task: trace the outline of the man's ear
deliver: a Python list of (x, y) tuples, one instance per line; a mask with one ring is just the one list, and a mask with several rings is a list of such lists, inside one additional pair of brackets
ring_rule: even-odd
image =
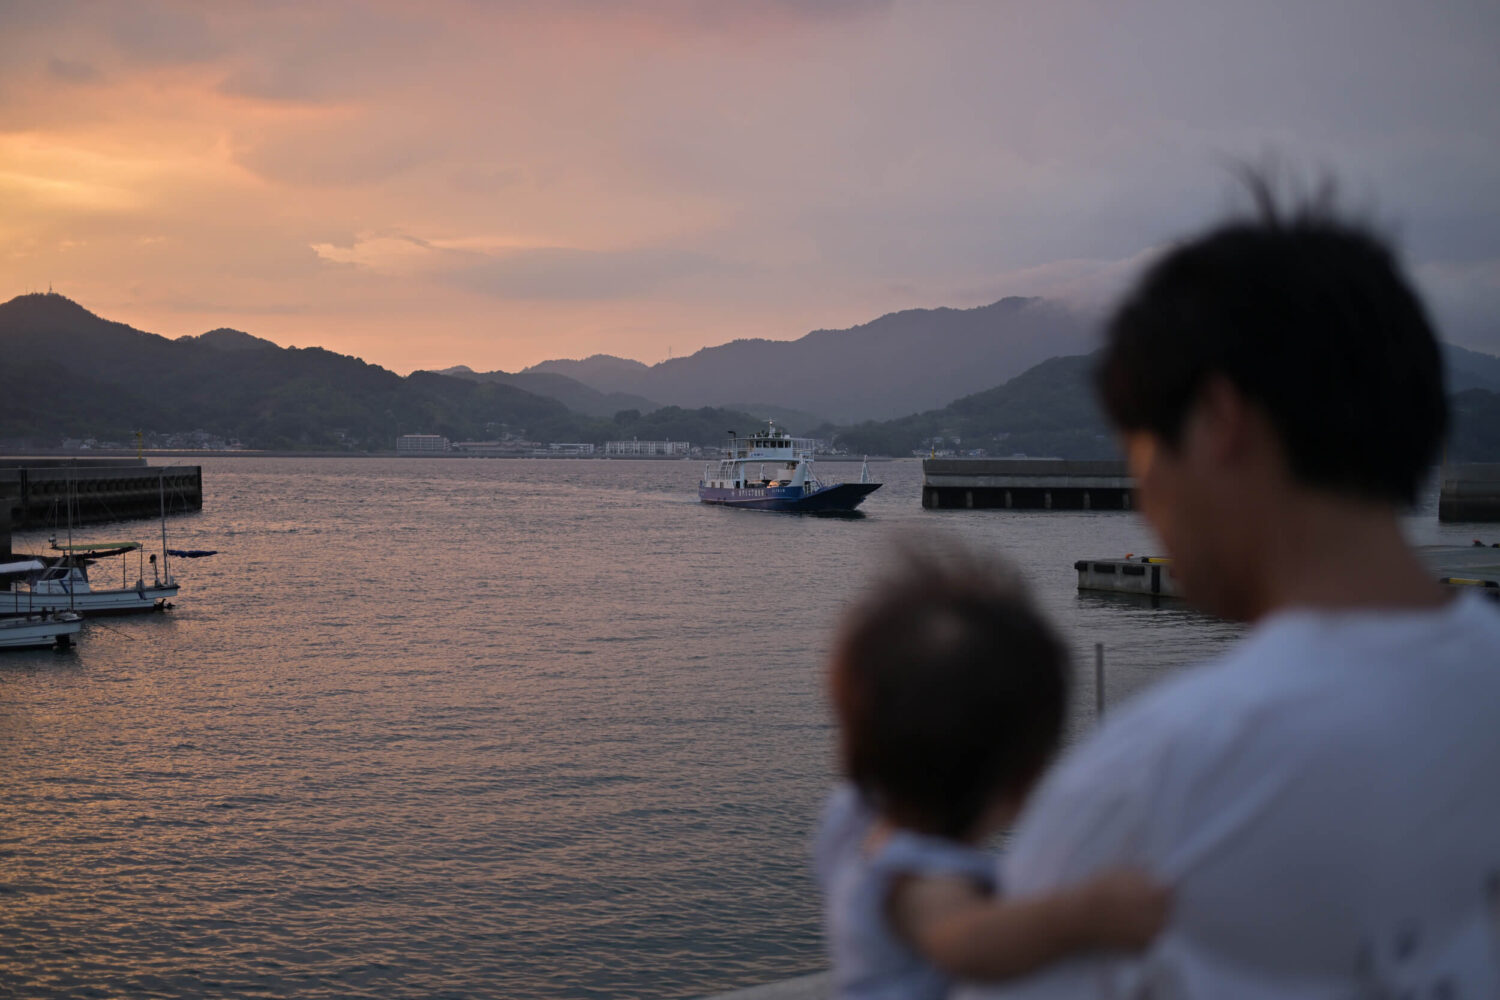
[(1212, 375), (1205, 380), (1196, 396), (1183, 437), (1185, 446), (1193, 449), (1216, 466), (1233, 467), (1241, 465), (1249, 458), (1259, 442), (1265, 422), (1264, 414), (1229, 380), (1221, 375)]

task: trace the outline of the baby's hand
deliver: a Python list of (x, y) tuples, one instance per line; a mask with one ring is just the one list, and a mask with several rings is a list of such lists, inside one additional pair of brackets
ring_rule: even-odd
[(1081, 887), (1093, 932), (1093, 944), (1098, 948), (1138, 951), (1148, 946), (1164, 926), (1171, 906), (1171, 891), (1149, 879), (1143, 872), (1133, 869), (1110, 869)]

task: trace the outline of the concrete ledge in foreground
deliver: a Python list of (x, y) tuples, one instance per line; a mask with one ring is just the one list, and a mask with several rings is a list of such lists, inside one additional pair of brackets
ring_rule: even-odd
[(827, 1000), (831, 993), (831, 973), (826, 972), (720, 994), (703, 1000)]

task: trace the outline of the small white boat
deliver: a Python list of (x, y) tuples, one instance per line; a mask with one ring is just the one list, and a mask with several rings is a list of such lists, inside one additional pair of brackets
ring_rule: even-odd
[(52, 613), (0, 618), (0, 649), (53, 647), (68, 648), (82, 626), (82, 615), (70, 612)]
[[(85, 616), (140, 613), (163, 610), (179, 591), (179, 587), (169, 574), (164, 577), (157, 567), (156, 556), (149, 557), (154, 580), (147, 582), (144, 578), (145, 565), (140, 565), (134, 583), (129, 582), (127, 554), (142, 549), (138, 542), (114, 542), (89, 545), (52, 545), (65, 554), (38, 569), (6, 591), (0, 591), (0, 615), (72, 611)], [(114, 556), (122, 557), (121, 586), (101, 588), (89, 575), (89, 565)]]

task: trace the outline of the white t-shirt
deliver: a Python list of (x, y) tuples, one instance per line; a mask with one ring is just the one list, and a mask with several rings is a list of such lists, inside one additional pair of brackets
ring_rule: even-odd
[(1138, 864), (1175, 887), (1174, 910), (1167, 930), (1141, 957), (1095, 956), (1073, 959), (1024, 980), (958, 991), (967, 998), (1135, 997), (1174, 998), (1421, 998), (1425, 1000), (1494, 1000), (1500, 996), (1500, 609), (1470, 593), (1436, 610), (1412, 612), (1280, 613), (1266, 620), (1226, 657), (1170, 680), (1119, 712), (1054, 770), (1029, 803), (1000, 871), (1011, 896), (1070, 884), (1113, 864)]

